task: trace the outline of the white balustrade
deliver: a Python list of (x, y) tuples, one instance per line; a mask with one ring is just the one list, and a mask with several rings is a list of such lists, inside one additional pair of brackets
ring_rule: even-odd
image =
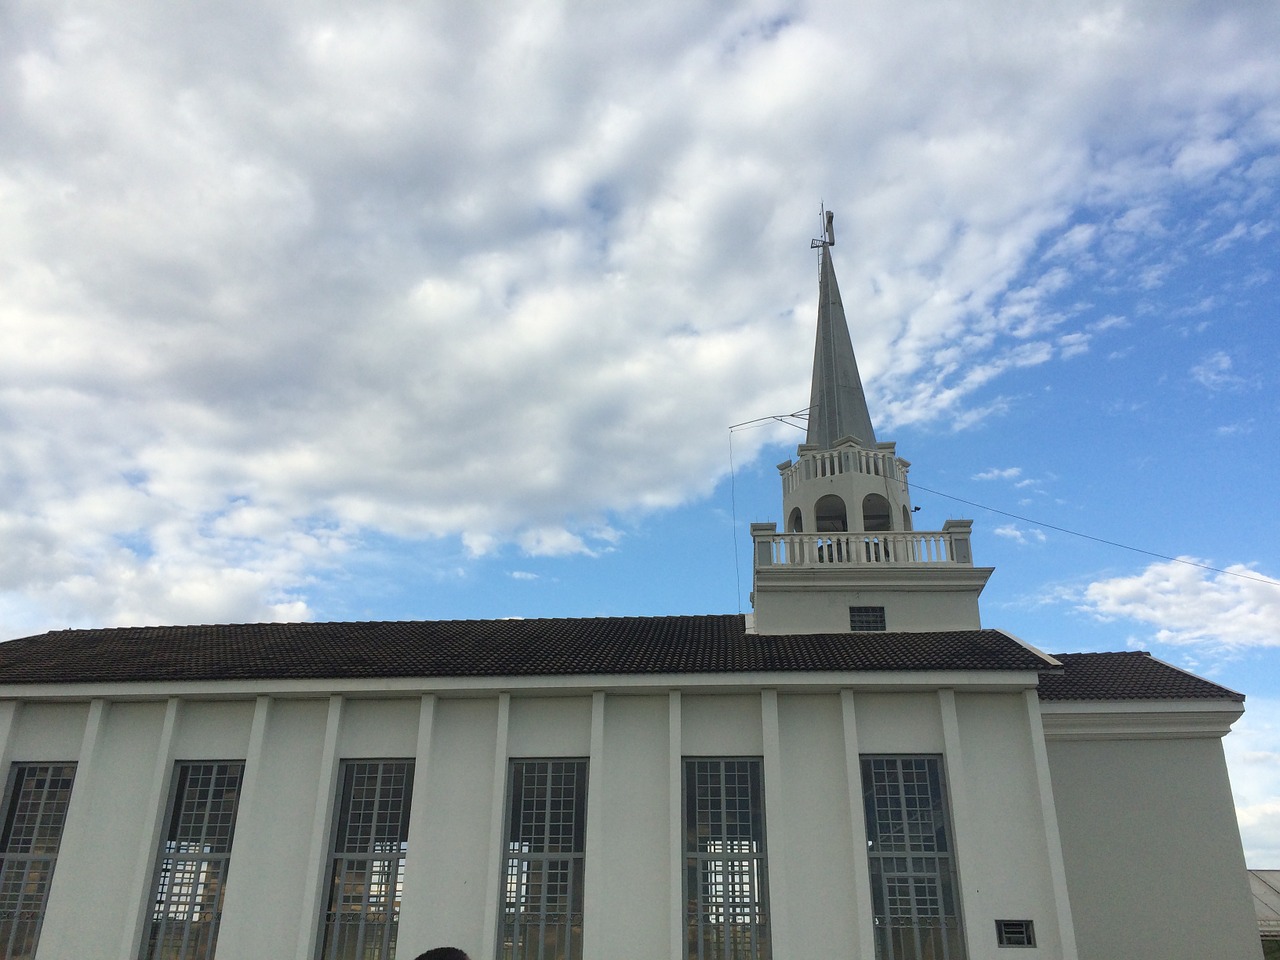
[(906, 467), (894, 454), (851, 447), (806, 454), (782, 471), (783, 493), (791, 493), (803, 481), (852, 473), (885, 477), (891, 479), (905, 479)]
[(753, 532), (756, 543), (756, 566), (774, 565), (810, 567), (833, 564), (884, 564), (897, 566), (953, 563), (972, 565), (966, 529), (961, 537), (950, 531), (927, 532), (837, 533), (833, 534)]

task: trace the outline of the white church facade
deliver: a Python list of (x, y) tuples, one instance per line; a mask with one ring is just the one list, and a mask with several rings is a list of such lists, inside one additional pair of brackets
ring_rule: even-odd
[(992, 570), (973, 565), (967, 520), (933, 531), (914, 530), (907, 462), (874, 435), (832, 266), (830, 221), (821, 241), (818, 325), (808, 437), (781, 469), (782, 524), (753, 524), (754, 586), (752, 615), (479, 621), (216, 625), (57, 631), (0, 644), (0, 768), (5, 774), (0, 841), (0, 957), (17, 960), (401, 960), (449, 942), (479, 960), (1022, 960), (1257, 960), (1261, 955), (1221, 741), (1243, 709), (1243, 696), (1138, 652), (1049, 655), (980, 621), (979, 596)]

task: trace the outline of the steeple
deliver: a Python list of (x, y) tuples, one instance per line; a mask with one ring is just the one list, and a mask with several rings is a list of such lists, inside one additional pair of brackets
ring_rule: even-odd
[(812, 241), (811, 246), (820, 248), (820, 271), (817, 327), (807, 436), (806, 443), (821, 449), (832, 449), (841, 438), (852, 436), (866, 449), (874, 449), (876, 441), (856, 361), (829, 248), (834, 244), (833, 212), (827, 211), (825, 238)]
[(754, 575), (752, 629), (759, 634), (964, 630), (980, 628), (978, 598), (993, 569), (974, 566), (970, 548), (971, 520), (950, 519), (937, 531), (915, 530), (908, 477), (910, 463), (896, 455), (896, 443), (875, 438), (829, 253), (834, 240), (831, 212), (826, 213), (825, 236), (810, 245), (820, 249), (819, 309), (807, 441), (797, 447), (796, 459), (778, 464), (783, 496), (783, 531), (773, 522), (753, 523)]

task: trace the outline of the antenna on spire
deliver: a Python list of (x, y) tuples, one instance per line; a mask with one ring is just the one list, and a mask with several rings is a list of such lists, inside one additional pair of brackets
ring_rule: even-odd
[(834, 215), (833, 211), (828, 211), (824, 209), (822, 218), (824, 225), (824, 230), (825, 234), (824, 238), (815, 239), (811, 240), (811, 249), (823, 247), (828, 247), (834, 245), (835, 239), (833, 221)]

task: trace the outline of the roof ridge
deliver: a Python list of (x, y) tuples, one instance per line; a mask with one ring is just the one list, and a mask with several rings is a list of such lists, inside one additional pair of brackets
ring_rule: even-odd
[(649, 621), (684, 619), (732, 619), (745, 617), (743, 613), (705, 613), (701, 614), (622, 614), (616, 615), (527, 617), (523, 616), (493, 617), (420, 618), (334, 620), (273, 620), (251, 621), (116, 625), (54, 628), (40, 633), (11, 639), (27, 639), (58, 634), (98, 632), (159, 630), (188, 630), (262, 627), (278, 626), (285, 627), (434, 624), (464, 623), (541, 622), (587, 622), (640, 620)]
[(1122, 650), (1120, 651), (1082, 651), (1052, 654), (1055, 658), (1062, 657), (1068, 657), (1075, 658), (1089, 656), (1145, 656), (1155, 659), (1149, 650)]
[[(1147, 655), (1154, 661), (1197, 680), (1206, 680), (1207, 678), (1200, 677), (1183, 668), (1162, 659), (1147, 651)], [(1206, 681), (1213, 683), (1220, 688), (1238, 696), (1244, 701), (1246, 695), (1231, 688), (1228, 688), (1211, 680)]]

